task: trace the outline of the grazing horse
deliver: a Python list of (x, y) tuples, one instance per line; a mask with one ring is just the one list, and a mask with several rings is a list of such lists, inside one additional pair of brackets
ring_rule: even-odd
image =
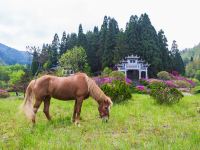
[(43, 111), (46, 116), (48, 120), (51, 120), (51, 115), (50, 117), (49, 111), (50, 101), (51, 97), (61, 100), (75, 100), (74, 110), (73, 115), (72, 121), (76, 124), (78, 124), (80, 119), (80, 114), (83, 100), (89, 97), (90, 96), (94, 98), (97, 102), (99, 106), (98, 108), (100, 117), (104, 119), (108, 120), (109, 116), (109, 110), (112, 103), (111, 99), (107, 96), (104, 93), (92, 79), (85, 74), (83, 73), (77, 73), (77, 74), (67, 77), (58, 77), (49, 75), (45, 75), (35, 80), (32, 80), (29, 84), (26, 90), (26, 95), (24, 101), (23, 107), (22, 107), (24, 112), (29, 119), (34, 123), (35, 123), (35, 116), (39, 107), (40, 107), (41, 103), (44, 102), (44, 107)]

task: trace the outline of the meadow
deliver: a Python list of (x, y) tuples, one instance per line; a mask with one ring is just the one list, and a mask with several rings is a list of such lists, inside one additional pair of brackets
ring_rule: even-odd
[(65, 102), (51, 99), (50, 113), (52, 117), (52, 121), (48, 122), (42, 110), (44, 106), (42, 106), (37, 114), (36, 124), (33, 128), (31, 124), (20, 112), (19, 107), (22, 102), (22, 98), (17, 98), (13, 96), (5, 99), (0, 99), (0, 149), (36, 149), (40, 150), (51, 149), (129, 149), (180, 149), (184, 150), (193, 149), (199, 149), (200, 145), (200, 115), (199, 111), (200, 105), (200, 95), (186, 96), (177, 104), (171, 105), (162, 105), (156, 104), (154, 100), (149, 95), (133, 94), (131, 99), (120, 104), (114, 104), (111, 110), (110, 119), (108, 123), (103, 123), (99, 117), (96, 102), (90, 98), (84, 101), (82, 109), (80, 127), (74, 125), (71, 121), (74, 101)]

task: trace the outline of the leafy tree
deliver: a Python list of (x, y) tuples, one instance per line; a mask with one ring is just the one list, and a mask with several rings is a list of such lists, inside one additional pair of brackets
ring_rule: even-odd
[(74, 47), (73, 49), (69, 50), (64, 54), (63, 54), (59, 60), (59, 63), (61, 67), (66, 69), (69, 70), (73, 70), (74, 72), (83, 71), (83, 73), (86, 69), (88, 71), (87, 55), (86, 54), (85, 50), (81, 47)]
[(197, 70), (195, 74), (195, 78), (199, 80), (200, 82), (200, 70)]
[(10, 81), (10, 85), (14, 85), (17, 84), (21, 79), (23, 75), (24, 77), (25, 72), (22, 70), (18, 70), (20, 71), (15, 71), (9, 74), (10, 79), (9, 83)]
[(185, 68), (186, 72), (186, 75), (189, 77), (195, 77), (197, 70), (200, 70), (200, 59), (195, 59), (197, 60), (194, 60), (186, 65), (186, 70)]

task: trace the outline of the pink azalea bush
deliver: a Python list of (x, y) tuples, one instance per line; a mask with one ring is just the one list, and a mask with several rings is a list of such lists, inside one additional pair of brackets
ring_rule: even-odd
[(149, 91), (146, 86), (140, 85), (139, 85), (135, 87), (135, 92), (138, 93), (145, 94), (149, 93)]
[(132, 82), (130, 79), (126, 78), (125, 79), (114, 77), (93, 77), (93, 80), (100, 86), (104, 84), (111, 83), (116, 80), (122, 81), (126, 82), (125, 83), (130, 85)]

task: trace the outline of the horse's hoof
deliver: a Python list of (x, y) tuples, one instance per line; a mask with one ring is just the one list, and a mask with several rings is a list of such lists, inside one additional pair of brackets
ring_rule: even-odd
[(76, 121), (74, 122), (75, 126), (80, 127), (80, 125), (79, 121)]

